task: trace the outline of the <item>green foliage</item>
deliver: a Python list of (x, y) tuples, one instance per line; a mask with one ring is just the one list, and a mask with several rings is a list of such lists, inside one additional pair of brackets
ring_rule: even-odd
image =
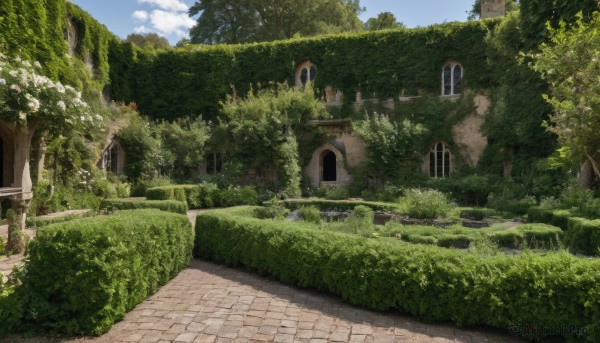
[(94, 211), (90, 210), (85, 212), (73, 214), (57, 217), (33, 217), (29, 216), (26, 218), (27, 222), (27, 227), (32, 228), (41, 228), (52, 224), (61, 223), (69, 221), (86, 217), (90, 217), (95, 215)]
[(435, 190), (409, 189), (404, 192), (404, 197), (399, 199), (400, 205), (411, 218), (426, 219), (434, 219), (440, 217), (446, 217), (450, 211), (454, 206), (452, 205), (444, 194)]
[(537, 202), (535, 198), (531, 197), (526, 197), (519, 199), (514, 197), (513, 193), (498, 193), (500, 194), (491, 193), (488, 198), (487, 206), (501, 212), (506, 212), (511, 213), (517, 215), (522, 215), (526, 214), (530, 207), (536, 206)]
[(474, 220), (481, 220), (497, 215), (497, 213), (494, 209), (482, 208), (470, 208), (466, 209), (461, 209), (460, 213), (460, 217), (462, 218), (466, 218)]
[[(195, 46), (157, 54), (123, 51), (112, 65), (119, 73), (113, 76), (112, 83), (120, 85), (117, 93), (111, 90), (112, 99), (136, 102), (142, 112), (152, 117), (173, 120), (182, 115), (198, 116), (202, 114), (205, 120), (214, 120), (219, 109), (219, 103), (227, 98), (233, 84), (238, 94), (246, 94), (252, 85), (287, 81), (293, 85), (296, 65), (304, 59), (309, 59), (316, 64), (318, 69), (314, 87), (322, 95), (326, 85), (341, 90), (346, 96), (346, 101), (353, 101), (356, 90), (360, 89), (363, 94), (374, 94), (379, 98), (396, 97), (400, 94), (409, 95), (440, 95), (440, 69), (450, 59), (459, 61), (465, 69), (464, 84), (473, 89), (489, 88), (491, 77), (485, 58), (487, 45), (485, 37), (498, 21), (491, 20), (465, 23), (452, 23), (422, 28), (316, 37), (308, 39), (281, 41), (269, 43), (238, 45)], [(377, 50), (377, 54), (367, 53)]]
[(173, 200), (132, 200), (110, 199), (103, 199), (100, 205), (100, 210), (108, 210), (112, 211), (117, 210), (151, 209), (158, 209), (164, 211), (182, 214), (187, 214), (188, 208), (187, 204), (185, 202)]
[(399, 23), (393, 13), (389, 12), (381, 12), (374, 18), (370, 18), (366, 21), (364, 25), (365, 30), (370, 31), (382, 30), (389, 29), (394, 29), (403, 28), (404, 24), (400, 22)]
[(569, 323), (588, 330), (588, 334), (570, 338), (595, 343), (600, 337), (596, 307), (588, 305), (597, 300), (600, 265), (598, 261), (573, 257), (565, 253), (551, 253), (544, 255), (526, 253), (516, 256), (475, 254), (463, 251), (377, 240), (317, 230), (307, 223), (294, 223), (246, 218), (234, 214), (232, 210), (219, 210), (197, 217), (194, 255), (234, 266), (243, 266), (264, 274), (268, 274), (285, 283), (335, 294), (351, 304), (384, 311), (394, 310), (408, 313), (426, 321), (451, 321), (459, 325), (487, 325), (505, 329), (514, 323), (542, 323), (553, 326)]
[(142, 33), (140, 34), (136, 33), (132, 33), (126, 37), (125, 41), (134, 44), (140, 48), (151, 49), (165, 49), (170, 48), (170, 44), (167, 39), (155, 33)]
[(397, 122), (392, 122), (386, 115), (375, 115), (356, 125), (356, 130), (365, 141), (370, 170), (375, 173), (377, 180), (381, 182), (401, 180), (412, 174), (418, 169), (418, 165), (422, 162), (422, 158), (418, 144), (425, 129), (422, 125), (415, 124), (408, 120)]
[(124, 315), (174, 277), (189, 264), (193, 242), (193, 234), (187, 216), (154, 210), (122, 211), (115, 215), (81, 219), (49, 226), (39, 231), (35, 240), (29, 245), (29, 256), (25, 267), (27, 271), (20, 276), (21, 284), (9, 298), (20, 304), (19, 323), (2, 323), (3, 329), (7, 326), (13, 330), (47, 330), (55, 334), (78, 335), (98, 335), (107, 331), (113, 323), (122, 319)]
[(547, 24), (549, 22), (552, 27), (556, 27), (562, 19), (567, 22), (573, 22), (580, 11), (587, 17), (591, 15), (593, 11), (598, 11), (598, 2), (595, 0), (583, 0), (573, 1), (557, 0), (553, 1), (537, 0), (520, 0), (521, 15), (521, 19), (523, 23), (523, 30), (531, 40), (533, 44), (539, 43), (549, 36)]
[[(481, 0), (475, 0), (475, 1), (471, 10), (469, 13), (469, 20), (474, 20), (478, 19), (481, 15)], [(506, 0), (505, 3), (505, 9), (506, 13), (520, 9), (519, 8), (519, 4), (518, 0)]]
[(389, 212), (400, 213), (399, 205), (395, 203), (391, 203), (368, 201), (353, 200), (351, 201), (336, 201), (314, 198), (309, 198), (305, 199), (286, 199), (281, 202), (288, 208), (294, 210), (304, 206), (314, 206), (323, 209), (335, 209), (341, 211), (354, 210), (355, 207), (360, 206), (365, 206), (377, 211), (385, 211)]
[(159, 128), (162, 143), (161, 148), (165, 161), (160, 173), (168, 175), (174, 179), (185, 179), (196, 176), (197, 177), (201, 166), (205, 163), (206, 148), (205, 147), (209, 137), (209, 129), (206, 123), (200, 118), (198, 119), (183, 119), (176, 123), (163, 123)]
[(303, 132), (315, 129), (308, 121), (324, 116), (324, 105), (315, 98), (311, 88), (299, 89), (290, 88), (286, 85), (278, 85), (272, 88), (261, 90), (255, 94), (251, 92), (243, 100), (230, 97), (228, 102), (224, 103), (221, 113), (222, 120), (227, 123), (228, 140), (232, 146), (229, 158), (230, 162), (228, 166), (230, 173), (240, 176), (252, 169), (259, 175), (272, 174), (275, 170), (278, 174), (279, 188), (282, 195), (288, 197), (295, 197), (300, 195), (300, 153), (304, 150), (297, 137), (302, 137)]
[(260, 219), (281, 219), (285, 218), (288, 214), (289, 210), (282, 205), (284, 204), (279, 203), (276, 198), (274, 198), (264, 203), (262, 207), (254, 208), (253, 211), (253, 216)]
[(231, 185), (219, 188), (216, 184), (204, 182), (198, 185), (173, 185), (151, 188), (147, 189), (145, 194), (147, 199), (152, 200), (174, 200), (183, 202), (193, 209), (217, 207), (226, 207), (244, 204), (247, 205), (255, 205), (258, 203), (256, 191), (251, 187), (244, 187), (242, 188)]
[(132, 191), (132, 196), (145, 196), (146, 190), (150, 188), (166, 186), (172, 185), (173, 182), (168, 178), (162, 177), (158, 177), (147, 180), (142, 179), (137, 181), (134, 185)]
[(568, 221), (568, 226), (565, 239), (565, 245), (574, 253), (592, 256), (600, 256), (600, 219), (590, 220), (583, 218), (570, 218)]
[(340, 186), (320, 186), (316, 193), (317, 196), (321, 196), (329, 200), (343, 200), (349, 198), (349, 193), (346, 187)]
[(320, 209), (314, 206), (303, 206), (298, 209), (299, 216), (304, 220), (304, 221), (319, 224), (321, 221), (321, 214)]
[(358, 16), (361, 11), (358, 1), (332, 0), (311, 0), (300, 2), (289, 0), (282, 0), (275, 3), (263, 0), (238, 1), (226, 0), (199, 0), (188, 10), (191, 16), (199, 15), (196, 26), (190, 29), (191, 43), (211, 44), (224, 43), (233, 44), (284, 39), (300, 36), (311, 36), (327, 33), (335, 33), (358, 30), (361, 26)]
[(119, 133), (119, 138), (122, 140), (124, 149), (127, 151), (127, 163), (125, 167), (125, 173), (129, 179), (135, 182), (138, 180), (146, 180), (151, 179), (164, 163), (164, 157), (160, 147), (160, 141), (155, 137), (152, 126), (143, 120), (138, 119), (131, 122), (129, 126), (123, 129)]
[(72, 187), (58, 184), (52, 187), (48, 181), (44, 181), (33, 187), (34, 198), (29, 208), (29, 212), (34, 215), (44, 215), (62, 211), (78, 209), (98, 209), (101, 199), (89, 190), (76, 189)]
[(583, 16), (579, 15), (577, 21), (570, 27), (565, 22), (561, 22), (558, 28), (550, 30), (551, 41), (540, 46), (541, 53), (532, 55), (533, 59), (532, 68), (540, 74), (549, 85), (549, 91), (543, 96), (554, 110), (546, 124), (548, 130), (557, 135), (561, 147), (559, 151), (561, 155), (569, 159), (577, 168), (582, 161), (589, 161), (593, 167), (596, 175), (600, 176), (600, 170), (599, 166), (600, 156), (598, 152), (600, 148), (600, 117), (598, 113), (600, 108), (600, 86), (595, 75), (600, 67), (600, 13), (595, 13), (589, 23), (582, 20)]

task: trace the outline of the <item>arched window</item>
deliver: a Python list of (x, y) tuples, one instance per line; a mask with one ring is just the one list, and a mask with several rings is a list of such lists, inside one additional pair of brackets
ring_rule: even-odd
[(457, 63), (449, 63), (444, 66), (442, 74), (442, 95), (446, 96), (451, 95), (459, 95), (462, 91), (462, 87), (463, 69), (461, 65)]
[(315, 80), (317, 72), (316, 66), (312, 62), (308, 61), (304, 61), (297, 66), (296, 73), (296, 87), (304, 87), (309, 81), (312, 82)]
[(429, 154), (429, 162), (430, 176), (440, 178), (449, 177), (451, 172), (451, 155), (450, 151), (445, 144), (440, 142), (434, 145), (431, 150)]
[(326, 150), (323, 154), (322, 161), (322, 181), (327, 182), (333, 182), (337, 181), (337, 159), (335, 153), (330, 150)]
[(119, 158), (119, 148), (117, 145), (113, 145), (110, 149), (109, 154), (110, 154), (109, 163), (109, 169), (114, 175), (118, 175), (119, 169), (119, 164), (118, 166)]

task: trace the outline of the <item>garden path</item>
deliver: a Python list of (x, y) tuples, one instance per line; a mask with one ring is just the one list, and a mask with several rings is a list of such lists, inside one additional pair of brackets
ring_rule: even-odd
[[(490, 342), (524, 342), (501, 332), (484, 329), (459, 329), (450, 324), (426, 324), (409, 316), (380, 313), (351, 306), (334, 297), (289, 286), (245, 271), (194, 259), (189, 267), (147, 300), (140, 304), (103, 336), (65, 339), (8, 337), (0, 342), (25, 343), (39, 343), (44, 342), (63, 343), (178, 342), (315, 342), (374, 342), (378, 343), (411, 342), (415, 343), (436, 342), (467, 342), (471, 343)], [(193, 223), (200, 211), (191, 211), (187, 214)]]

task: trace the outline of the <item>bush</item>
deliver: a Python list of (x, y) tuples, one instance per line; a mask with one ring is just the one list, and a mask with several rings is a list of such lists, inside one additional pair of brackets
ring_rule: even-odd
[(285, 283), (336, 294), (349, 303), (381, 311), (394, 310), (405, 312), (427, 321), (452, 321), (460, 325), (487, 325), (505, 329), (514, 323), (543, 323), (549, 327), (558, 327), (566, 322), (586, 330), (588, 334), (569, 338), (580, 341), (596, 342), (600, 340), (600, 314), (595, 304), (599, 302), (600, 261), (577, 258), (565, 253), (550, 253), (543, 256), (527, 253), (515, 256), (502, 255), (484, 256), (465, 251), (368, 239), (361, 237), (311, 229), (297, 223), (267, 221), (233, 215), (230, 210), (218, 210), (199, 216), (196, 223), (195, 255), (234, 266), (244, 266), (263, 274), (268, 274)]
[(58, 217), (34, 217), (28, 216), (26, 219), (28, 227), (39, 228), (47, 226), (53, 224), (65, 222), (72, 220), (86, 217), (90, 217), (95, 215), (95, 211), (90, 210), (85, 212)]
[(145, 196), (147, 189), (172, 185), (172, 181), (168, 178), (155, 178), (151, 180), (140, 180), (133, 186), (131, 194), (134, 196)]
[(466, 208), (460, 210), (460, 217), (475, 220), (482, 220), (497, 215), (497, 212), (495, 210), (486, 208)]
[(201, 192), (198, 185), (171, 185), (169, 186), (155, 187), (146, 190), (146, 198), (149, 200), (174, 200), (184, 202), (191, 208), (201, 208), (200, 197)]
[(328, 186), (324, 188), (326, 189), (325, 193), (324, 198), (330, 200), (343, 200), (349, 198), (349, 194), (348, 190), (344, 187), (338, 186)]
[(184, 202), (172, 200), (133, 200), (135, 201), (116, 199), (106, 199), (101, 202), (100, 208), (106, 210), (123, 210), (146, 209), (156, 209), (164, 211), (182, 214), (187, 214), (188, 208), (187, 204)]
[(314, 206), (321, 209), (336, 209), (341, 211), (352, 210), (357, 206), (361, 205), (366, 206), (376, 211), (381, 211), (399, 213), (401, 209), (399, 208), (398, 204), (392, 203), (365, 201), (356, 200), (348, 201), (337, 201), (314, 198), (310, 198), (306, 199), (288, 199), (281, 201), (288, 209), (294, 210), (304, 206)]
[(299, 208), (299, 215), (304, 221), (309, 222), (317, 223), (317, 224), (321, 222), (321, 213), (319, 209), (313, 206), (303, 206)]
[(290, 211), (286, 208), (274, 198), (264, 203), (264, 206), (255, 208), (253, 212), (254, 217), (261, 219), (281, 219), (285, 218)]
[(448, 213), (453, 207), (449, 202), (445, 195), (438, 191), (433, 190), (410, 189), (405, 191), (404, 197), (399, 200), (400, 203), (404, 208), (407, 214), (412, 218), (425, 219), (434, 219), (440, 217), (446, 217)]
[(253, 187), (247, 186), (242, 188), (241, 188), (239, 192), (240, 205), (257, 205), (258, 203), (258, 195), (256, 191)]
[(499, 246), (509, 248), (521, 248), (523, 247), (539, 249), (557, 249), (561, 247), (564, 234), (561, 229), (553, 226), (542, 224), (527, 224), (510, 229), (493, 233), (490, 238), (494, 241), (498, 243)]
[(568, 223), (568, 228), (565, 239), (565, 245), (569, 248), (572, 253), (582, 254), (592, 256), (600, 256), (600, 220), (590, 220), (582, 218), (569, 218)]
[(35, 239), (29, 246), (29, 256), (25, 266), (26, 273), (21, 276), (22, 285), (17, 287), (9, 299), (23, 305), (19, 320), (10, 324), (0, 323), (6, 333), (8, 324), (13, 329), (26, 330), (47, 330), (55, 334), (78, 335), (98, 335), (107, 331), (113, 323), (123, 318), (125, 314), (175, 276), (189, 263), (193, 242), (193, 232), (186, 216), (155, 210), (121, 211), (113, 216), (102, 216), (81, 219), (49, 226), (39, 231)]

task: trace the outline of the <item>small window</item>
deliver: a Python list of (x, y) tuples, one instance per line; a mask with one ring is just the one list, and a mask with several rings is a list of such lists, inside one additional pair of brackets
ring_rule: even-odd
[(456, 95), (461, 94), (462, 90), (463, 69), (461, 65), (456, 63), (451, 63), (444, 66), (442, 74), (442, 95), (446, 96), (451, 95)]
[(206, 158), (206, 164), (207, 168), (206, 173), (212, 175), (217, 174), (221, 172), (222, 168), (222, 163), (221, 154), (219, 153), (209, 153)]
[(313, 82), (316, 78), (317, 73), (317, 69), (315, 65), (307, 60), (297, 65), (295, 74), (296, 80), (296, 87), (304, 87), (309, 82)]
[(442, 143), (436, 143), (432, 149), (429, 154), (429, 162), (430, 176), (433, 177), (442, 178), (449, 177), (451, 172), (451, 154), (448, 148)]

